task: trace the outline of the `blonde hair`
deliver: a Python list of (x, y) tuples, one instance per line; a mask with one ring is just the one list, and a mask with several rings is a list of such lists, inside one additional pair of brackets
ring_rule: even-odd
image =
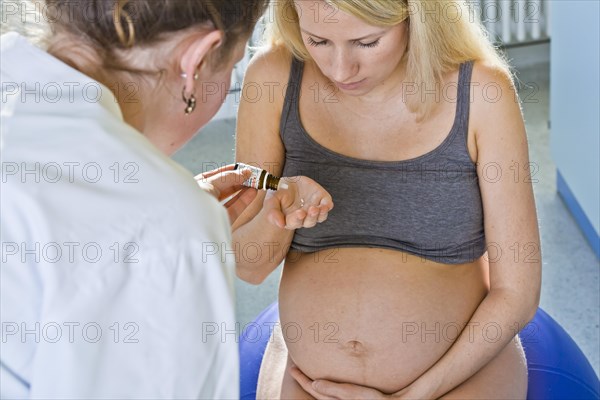
[[(408, 48), (403, 60), (406, 64), (406, 82), (415, 83), (421, 82), (421, 87), (439, 89), (443, 74), (457, 69), (460, 64), (466, 61), (481, 61), (506, 77), (514, 85), (509, 65), (506, 59), (490, 41), (479, 19), (463, 1), (445, 0), (323, 0), (335, 8), (357, 17), (371, 25), (389, 27), (408, 20)], [(304, 61), (311, 60), (301, 35), (298, 16), (293, 0), (272, 0), (273, 19), (266, 31), (266, 44), (285, 48), (297, 58)], [(420, 101), (421, 96), (409, 96), (407, 100), (407, 107), (421, 117), (427, 116), (436, 106), (435, 101)]]

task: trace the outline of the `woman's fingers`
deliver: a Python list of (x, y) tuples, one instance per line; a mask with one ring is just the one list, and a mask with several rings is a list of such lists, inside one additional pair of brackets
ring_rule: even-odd
[(251, 176), (251, 171), (247, 169), (243, 169), (241, 170), (227, 171), (214, 175), (207, 179), (212, 184), (220, 191), (221, 198), (218, 200), (222, 200), (230, 196), (245, 187), (241, 184)]
[[(267, 212), (267, 217), (270, 222), (282, 229), (311, 228), (327, 219), (328, 213), (333, 207), (331, 196), (319, 185), (311, 179), (304, 177), (294, 178), (281, 178), (287, 188), (272, 192), (266, 196), (264, 206)], [(234, 170), (233, 164), (195, 176), (199, 186), (221, 201), (229, 197), (244, 188), (241, 184), (252, 175), (249, 169)], [(228, 201), (226, 205), (232, 224), (256, 195), (244, 190)]]
[(216, 169), (205, 172), (197, 176), (196, 175), (196, 179), (203, 178), (205, 179), (222, 172), (229, 171), (233, 171), (235, 167), (235, 164), (229, 164)]
[(294, 200), (293, 194), (288, 190), (280, 190), (275, 192), (271, 191), (268, 191), (263, 204), (263, 211), (266, 212), (267, 218), (272, 224), (282, 229), (295, 229), (302, 226), (302, 221), (304, 220), (305, 214), (302, 209), (296, 209), (290, 208)]
[(224, 204), (226, 208), (232, 225), (254, 199), (257, 195), (257, 191), (253, 189), (249, 188), (245, 188), (240, 191), (233, 197)]
[(313, 381), (304, 374), (298, 367), (294, 365), (290, 368), (290, 372), (292, 376), (304, 390), (318, 400), (336, 400), (337, 398), (326, 395), (318, 392), (314, 390), (313, 385)]
[(307, 213), (306, 217), (303, 222), (303, 227), (308, 228), (314, 227), (317, 223), (320, 212), (319, 208), (314, 206), (310, 206), (307, 211)]
[(299, 207), (301, 207), (307, 211), (307, 217), (303, 223), (303, 227), (308, 228), (314, 227), (316, 224), (324, 222), (327, 219), (329, 211), (333, 208), (333, 202), (328, 192), (316, 182), (311, 179), (301, 176), (303, 177), (297, 177), (293, 180), (297, 185), (297, 193)]
[(304, 390), (318, 400), (345, 399), (384, 399), (392, 397), (371, 388), (358, 385), (342, 383), (338, 383), (321, 379), (314, 381), (307, 377), (298, 367), (294, 365), (289, 369), (292, 376)]
[(319, 209), (320, 211), (317, 220), (318, 223), (324, 222), (328, 217), (328, 213), (333, 209), (333, 201), (331, 200), (331, 196), (327, 195), (327, 197), (321, 199), (319, 203)]
[(218, 199), (219, 199), (220, 195), (220, 191), (215, 186), (210, 183), (203, 181), (197, 180), (198, 186), (203, 190), (210, 194), (214, 197)]
[(328, 195), (324, 198), (318, 197), (316, 202), (314, 202), (318, 205), (312, 205), (308, 206), (308, 216), (304, 224), (304, 227), (312, 227), (319, 223), (326, 221), (328, 216), (329, 211), (333, 208), (333, 204)]
[(295, 229), (302, 228), (307, 215), (306, 211), (303, 209), (299, 209), (291, 213), (286, 216), (286, 223), (285, 228), (291, 230)]
[(282, 229), (294, 230), (303, 227), (303, 223), (307, 213), (303, 210), (297, 210), (291, 213), (285, 214), (278, 208), (274, 208), (269, 209), (267, 216), (268, 220), (273, 224)]
[(311, 179), (304, 177), (294, 178), (282, 178), (282, 181), (289, 185), (287, 189), (280, 189), (275, 192), (269, 192), (266, 197), (263, 206), (266, 209), (269, 221), (278, 227), (292, 230), (300, 228), (311, 228), (327, 219), (329, 211), (333, 208), (333, 203), (329, 194), (319, 185)]
[(321, 212), (318, 217), (317, 220), (318, 223), (322, 223), (323, 222), (327, 219), (328, 215), (328, 212)]
[(305, 210), (301, 209), (298, 209), (294, 211), (284, 213), (281, 207), (281, 204), (275, 196), (273, 196), (269, 199), (265, 200), (263, 206), (267, 214), (267, 219), (274, 225), (282, 229), (294, 230), (302, 227), (307, 214)]

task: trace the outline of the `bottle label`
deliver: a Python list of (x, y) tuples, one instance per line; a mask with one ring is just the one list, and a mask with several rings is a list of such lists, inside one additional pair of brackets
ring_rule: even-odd
[[(235, 169), (240, 169), (245, 168), (251, 170), (251, 176), (241, 184), (244, 186), (250, 187), (259, 190), (265, 187), (264, 181), (266, 181), (268, 173), (265, 171), (260, 168), (242, 163), (237, 163)], [(264, 171), (264, 175), (261, 180), (261, 174), (262, 176)]]

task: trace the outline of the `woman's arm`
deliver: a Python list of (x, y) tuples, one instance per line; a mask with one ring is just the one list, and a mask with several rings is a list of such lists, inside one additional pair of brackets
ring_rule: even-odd
[[(281, 263), (288, 251), (295, 229), (301, 227), (311, 227), (327, 218), (327, 213), (333, 206), (330, 196), (319, 184), (305, 177), (293, 177), (283, 181), (287, 182), (290, 189), (267, 193), (260, 191), (254, 200), (238, 218), (233, 225), (233, 243), (236, 250), (237, 276), (248, 282), (259, 284)], [(236, 161), (258, 166), (277, 176), (282, 174), (285, 156), (285, 150), (279, 134), (279, 127), (291, 62), (290, 55), (279, 49), (271, 49), (254, 56), (246, 72), (238, 114), (236, 138)]]
[[(541, 289), (541, 258), (539, 232), (531, 178), (527, 139), (523, 118), (515, 89), (508, 78), (490, 68), (476, 64), (472, 77), (474, 98), (471, 108), (470, 124), (474, 127), (477, 146), (477, 168), (484, 213), (484, 226), (487, 246), (490, 275), (490, 290), (471, 318), (468, 326), (441, 359), (413, 384), (431, 387), (430, 398), (437, 398), (465, 381), (499, 353), (534, 316), (538, 308)], [(499, 92), (498, 98), (491, 99), (485, 88), (494, 86)]]
[[(470, 126), (475, 130), (478, 154), (477, 167), (484, 211), (484, 226), (487, 244), (490, 273), (490, 291), (473, 314), (467, 326), (450, 348), (432, 367), (408, 386), (391, 397), (398, 398), (438, 398), (464, 382), (496, 356), (534, 316), (539, 304), (541, 285), (541, 265), (540, 242), (532, 185), (526, 133), (520, 108), (514, 88), (507, 78), (494, 73), (492, 69), (476, 64), (472, 77), (474, 95), (471, 110)], [(365, 396), (373, 398), (386, 396), (369, 388), (323, 381), (314, 384), (297, 369), (293, 374), (301, 385), (319, 398), (359, 398)], [(500, 97), (493, 103), (482, 88), (493, 87), (500, 91)]]

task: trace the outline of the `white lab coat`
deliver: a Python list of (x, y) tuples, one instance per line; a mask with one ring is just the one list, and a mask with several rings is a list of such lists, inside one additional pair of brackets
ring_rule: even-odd
[(1, 302), (2, 337), (0, 359), (1, 398), (172, 398), (233, 399), (238, 397), (238, 363), (233, 294), (234, 258), (230, 243), (231, 235), (226, 211), (213, 197), (198, 188), (192, 175), (160, 152), (145, 137), (125, 123), (117, 103), (110, 90), (33, 45), (14, 32), (1, 36), (2, 109), (1, 114), (2, 181), (1, 228), (2, 241)]

